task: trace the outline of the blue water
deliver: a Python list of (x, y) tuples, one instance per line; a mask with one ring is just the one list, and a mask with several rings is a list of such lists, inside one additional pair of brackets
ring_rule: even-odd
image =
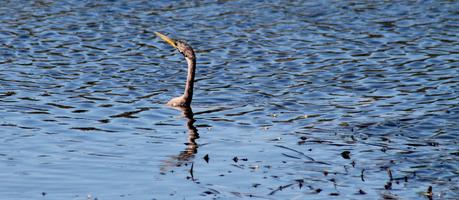
[[(163, 2), (138, 0), (130, 1), (55, 1), (51, 0), (23, 1), (0, 2), (0, 193), (1, 199), (295, 199), (459, 199), (459, 36), (459, 3), (455, 1), (275, 1), (185, 1)], [(194, 47), (197, 57), (197, 73), (192, 110), (178, 110), (165, 106), (166, 101), (182, 93), (186, 76), (186, 63), (180, 54), (154, 35), (155, 31), (186, 41)], [(432, 195), (426, 194), (431, 185)]]

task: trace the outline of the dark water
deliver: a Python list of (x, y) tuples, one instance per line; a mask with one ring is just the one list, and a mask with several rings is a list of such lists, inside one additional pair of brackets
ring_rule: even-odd
[[(245, 1), (183, 1), (159, 3), (155, 1), (19, 1), (0, 2), (0, 199), (244, 199), (428, 199), (427, 190), (432, 185), (434, 199), (457, 199), (459, 195), (459, 3), (455, 1), (282, 1), (265, 2)], [(176, 110), (163, 105), (171, 98), (182, 93), (187, 67), (181, 55), (154, 35), (155, 30), (176, 38), (185, 39), (195, 48), (198, 58), (196, 90), (192, 110)]]

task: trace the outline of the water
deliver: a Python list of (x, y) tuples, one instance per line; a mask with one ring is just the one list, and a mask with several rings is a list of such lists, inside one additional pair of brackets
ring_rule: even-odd
[[(242, 198), (271, 199), (428, 199), (427, 190), (432, 185), (434, 199), (457, 199), (459, 195), (459, 127), (457, 123), (459, 116), (459, 4), (455, 1), (364, 2), (356, 1), (278, 1), (269, 2), (231, 1), (158, 2), (154, 1), (62, 1), (43, 0), (39, 1), (1, 1), (0, 6), (0, 170), (0, 195), (5, 199), (229, 199)], [(176, 110), (163, 105), (171, 98), (181, 94), (187, 69), (183, 57), (154, 35), (155, 30), (185, 40), (195, 48), (198, 59), (196, 90), (191, 110)]]

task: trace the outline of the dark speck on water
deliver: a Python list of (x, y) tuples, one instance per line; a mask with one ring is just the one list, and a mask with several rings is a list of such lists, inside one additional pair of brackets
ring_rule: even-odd
[[(210, 0), (188, 1), (107, 0), (95, 1), (63, 0), (39, 0), (33, 1), (0, 1), (0, 193), (1, 199), (182, 199), (201, 199), (207, 197), (218, 199), (390, 199), (457, 199), (459, 195), (459, 36), (459, 1), (338, 1), (324, 0), (288, 1)], [(182, 55), (155, 36), (156, 30), (173, 38), (186, 40), (196, 51), (197, 61), (196, 81), (192, 109), (178, 110), (165, 106), (166, 101), (183, 93), (187, 69)]]
[(341, 156), (345, 159), (350, 159), (350, 152), (348, 151), (343, 151), (341, 154)]

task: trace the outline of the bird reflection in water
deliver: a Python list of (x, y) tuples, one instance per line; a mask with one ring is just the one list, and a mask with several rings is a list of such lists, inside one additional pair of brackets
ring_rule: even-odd
[(182, 111), (182, 115), (186, 118), (187, 121), (186, 126), (188, 130), (188, 141), (187, 141), (185, 150), (181, 151), (178, 155), (174, 156), (173, 156), (169, 159), (163, 162), (162, 166), (161, 167), (161, 172), (163, 173), (167, 171), (172, 167), (176, 166), (177, 167), (181, 166), (185, 164), (191, 163), (197, 151), (199, 145), (195, 142), (199, 137), (198, 129), (194, 126), (195, 119), (194, 118), (194, 114), (191, 107), (173, 107), (175, 108)]

